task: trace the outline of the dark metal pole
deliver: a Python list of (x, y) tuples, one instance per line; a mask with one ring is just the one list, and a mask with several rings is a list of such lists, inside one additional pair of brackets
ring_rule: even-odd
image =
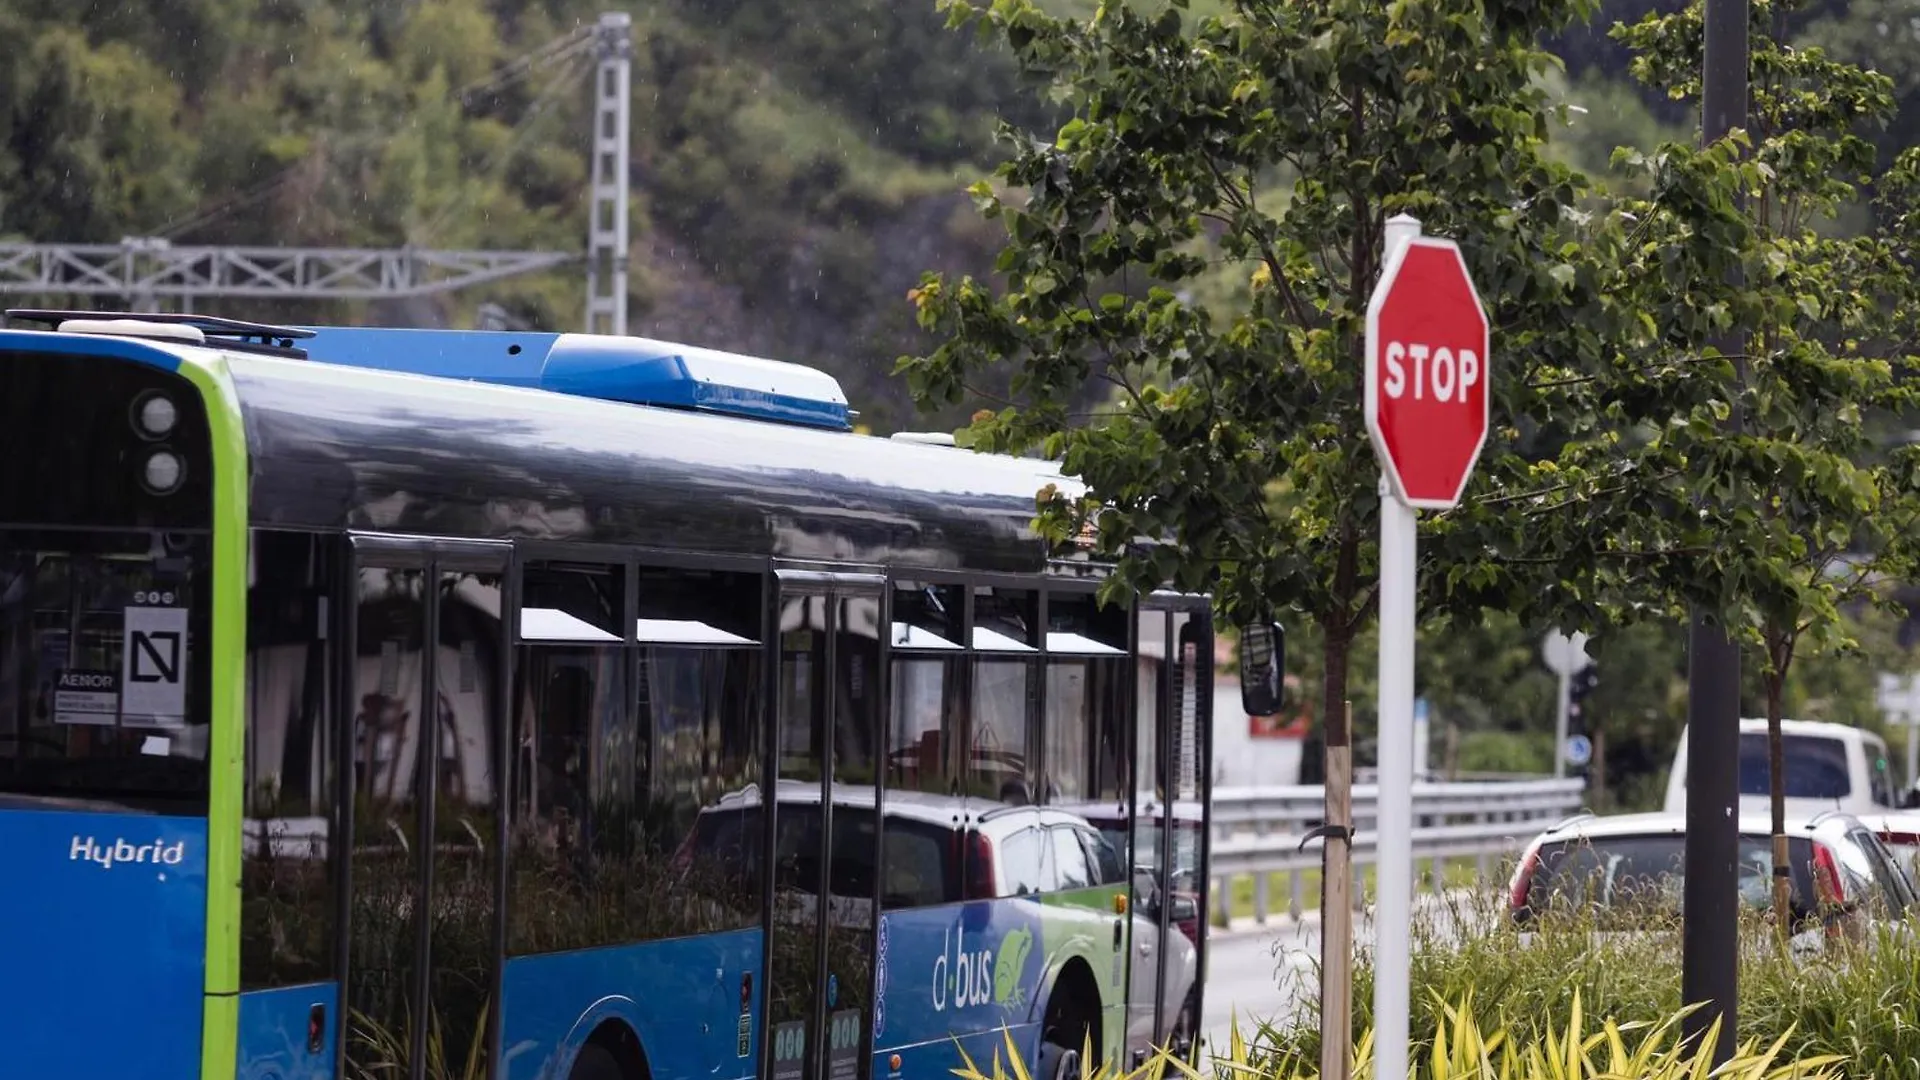
[[(1717, 1019), (1721, 1026), (1711, 1054), (1716, 1067), (1733, 1056), (1737, 1019), (1739, 902), (1737, 889), (1740, 654), (1721, 621), (1708, 622), (1708, 613), (1697, 608), (1691, 615), (1689, 683), (1682, 1001), (1704, 1004), (1685, 1021), (1684, 1034), (1695, 1045)], [(1702, 142), (1710, 145), (1735, 128), (1746, 128), (1748, 113), (1748, 0), (1705, 0)], [(1739, 356), (1745, 351), (1737, 329), (1713, 342), (1723, 354)], [(1742, 421), (1736, 408), (1727, 424), (1736, 431)], [(1736, 369), (1744, 382), (1744, 363), (1736, 360)]]

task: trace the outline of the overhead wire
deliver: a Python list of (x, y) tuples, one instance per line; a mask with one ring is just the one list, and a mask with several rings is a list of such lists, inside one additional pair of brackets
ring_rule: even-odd
[[(511, 140), (494, 150), (471, 176), (491, 179), (524, 148), (535, 133), (540, 122), (561, 99), (564, 90), (583, 81), (592, 62), (583, 62), (579, 52), (571, 52), (562, 60), (555, 60), (563, 66), (541, 89), (513, 129)], [(414, 235), (413, 244), (430, 247), (441, 229), (459, 212), (466, 209), (471, 189), (464, 186)]]
[(453, 91), (450, 96), (463, 105), (470, 104), (469, 99), (486, 92), (502, 89), (550, 64), (563, 63), (592, 47), (594, 43), (592, 28), (583, 27), (550, 42), (545, 45), (510, 62), (489, 75)]
[[(451, 97), (463, 107), (470, 106), (472, 98), (487, 92), (501, 90), (553, 63), (570, 68), (581, 54), (592, 48), (595, 39), (591, 27), (581, 27), (513, 60), (485, 77), (474, 81), (452, 93)], [(251, 187), (196, 209), (192, 215), (152, 233), (157, 238), (172, 240), (212, 224), (267, 197), (298, 175), (309, 159), (303, 156)], [(540, 97), (554, 89), (551, 82)], [(544, 108), (537, 97), (533, 108)]]

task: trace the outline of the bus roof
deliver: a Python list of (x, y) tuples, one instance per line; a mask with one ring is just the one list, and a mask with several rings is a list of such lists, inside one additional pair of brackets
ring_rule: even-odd
[(1043, 571), (1048, 551), (1032, 525), (1036, 494), (1048, 483), (1070, 486), (1048, 463), (757, 421), (587, 399), (551, 392), (237, 354), (228, 359), (253, 458), (252, 515), (257, 525), (621, 544), (791, 559), (1019, 573)]
[[(839, 385), (811, 369), (637, 339), (597, 339), (575, 335), (316, 328), (301, 343), (309, 358), (283, 357), (152, 337), (0, 330), (0, 347), (71, 353), (109, 353), (173, 369), (183, 360), (221, 358), (231, 377), (248, 442), (251, 520), (254, 526), (606, 544), (749, 557), (981, 573), (1034, 574), (1048, 568), (1048, 547), (1033, 527), (1037, 493), (1051, 484), (1073, 495), (1084, 489), (1051, 462), (873, 437), (836, 429), (824, 410), (810, 417), (791, 398), (831, 404)], [(700, 362), (727, 387), (772, 373), (774, 398), (789, 387), (787, 416), (757, 412), (760, 403), (723, 402), (733, 414), (631, 402), (636, 395), (670, 395), (703, 378)], [(404, 364), (430, 373), (382, 370)], [(524, 363), (506, 361), (516, 345)]]

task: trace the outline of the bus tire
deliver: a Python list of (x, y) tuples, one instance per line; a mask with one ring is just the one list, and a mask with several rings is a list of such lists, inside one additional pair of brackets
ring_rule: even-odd
[(1034, 1080), (1080, 1080), (1082, 1073), (1080, 1061), (1080, 1050), (1067, 1048), (1043, 1037), (1039, 1055), (1038, 1068), (1034, 1074)]
[(1090, 971), (1078, 960), (1070, 962), (1061, 972), (1049, 996), (1042, 1026), (1039, 1059), (1035, 1080), (1079, 1080), (1083, 1072), (1082, 1056), (1090, 1049), (1093, 1062), (1101, 1061), (1100, 1009), (1098, 992)]

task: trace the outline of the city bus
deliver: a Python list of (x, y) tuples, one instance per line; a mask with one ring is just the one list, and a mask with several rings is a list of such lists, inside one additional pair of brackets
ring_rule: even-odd
[(275, 326), (207, 317), (28, 310), (0, 335), (0, 854), (0, 1078), (652, 1080), (671, 1077), (855, 1080), (934, 1077), (1012, 1044), (1041, 1076), (1078, 1075), (1081, 1052), (1126, 1067), (1160, 1047), (1191, 1054), (1204, 984), (1212, 613), (1205, 598), (1168, 592), (1103, 606), (1094, 595), (1106, 571), (1081, 546), (1051, 547), (1033, 528), (1037, 491), (1074, 485), (1052, 463), (859, 434), (838, 383), (804, 366), (631, 337)]

